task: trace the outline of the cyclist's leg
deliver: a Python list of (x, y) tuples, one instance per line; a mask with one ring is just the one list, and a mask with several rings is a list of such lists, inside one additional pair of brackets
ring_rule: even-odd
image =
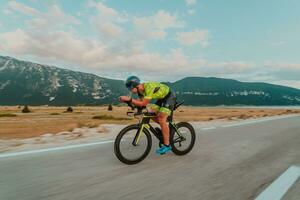
[[(159, 123), (158, 118), (157, 116), (155, 117), (150, 118), (154, 121), (154, 122)], [(154, 110), (151, 109), (149, 112), (154, 113), (157, 115), (158, 113), (158, 111)]]
[(163, 136), (163, 140), (165, 145), (169, 145), (170, 141), (169, 139), (170, 137), (169, 124), (168, 126), (167, 119), (168, 117), (171, 112), (168, 108), (162, 107), (161, 107), (158, 114), (158, 121), (161, 127)]
[[(162, 102), (161, 100), (158, 100), (154, 103), (156, 104), (151, 104), (150, 107), (149, 112), (154, 113), (157, 115), (158, 115)], [(157, 123), (159, 123), (158, 118), (159, 117), (154, 117), (151, 119)]]
[(164, 144), (167, 145), (169, 145), (170, 139), (169, 126), (167, 120), (168, 117), (171, 113), (176, 103), (176, 97), (174, 93), (172, 93), (167, 97), (169, 98), (164, 99), (161, 104), (162, 107), (159, 110), (158, 116), (158, 120), (162, 130), (164, 140)]

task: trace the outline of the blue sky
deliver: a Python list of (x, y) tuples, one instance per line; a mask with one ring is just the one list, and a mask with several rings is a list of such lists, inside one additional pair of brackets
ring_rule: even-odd
[(230, 0), (226, 1), (208, 0), (145, 0), (141, 1), (127, 0), (80, 1), (64, 0), (46, 0), (8, 1), (0, 0), (0, 54), (79, 71), (94, 73), (101, 76), (119, 79), (124, 79), (129, 75), (134, 74), (140, 76), (143, 80), (174, 81), (187, 76), (213, 76), (253, 82), (266, 82), (285, 85), (300, 88), (300, 25), (300, 1), (294, 0), (266, 0), (262, 1), (254, 0), (250, 1)]

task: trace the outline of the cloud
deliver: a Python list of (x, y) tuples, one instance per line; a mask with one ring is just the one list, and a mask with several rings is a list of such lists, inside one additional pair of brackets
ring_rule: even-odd
[(168, 12), (163, 10), (159, 10), (154, 16), (149, 18), (154, 24), (152, 25), (156, 28), (161, 29), (174, 28), (178, 28), (183, 27), (184, 23), (183, 22), (178, 20), (176, 16), (173, 15)]
[(203, 47), (205, 47), (208, 45), (209, 31), (207, 30), (194, 30), (196, 31), (184, 32), (180, 32), (176, 34), (176, 38), (179, 43), (186, 46), (190, 46), (194, 45), (199, 44)]
[(95, 8), (97, 11), (98, 17), (100, 17), (107, 21), (112, 21), (118, 23), (120, 23), (128, 21), (128, 16), (126, 12), (120, 12), (113, 8), (109, 7), (102, 2), (89, 1), (88, 3), (88, 7), (91, 8)]
[(95, 29), (103, 36), (107, 38), (115, 38), (121, 35), (123, 31), (123, 29), (119, 26), (111, 22), (107, 21), (100, 21), (94, 18), (93, 23), (95, 25)]
[[(267, 62), (263, 65), (266, 67), (273, 67), (273, 68), (275, 67), (277, 69), (286, 69), (298, 71), (300, 72), (300, 63), (291, 63), (285, 62), (277, 63)], [(299, 78), (300, 80), (300, 77)]]
[(33, 16), (37, 16), (41, 14), (40, 12), (35, 9), (32, 8), (23, 4), (19, 3), (15, 1), (9, 1), (7, 5), (8, 9), (9, 9), (20, 12), (21, 13), (27, 15)]
[(173, 15), (168, 12), (163, 10), (159, 10), (155, 15), (146, 17), (136, 17), (133, 19), (133, 23), (138, 34), (146, 39), (163, 39), (167, 34), (166, 30), (172, 28), (181, 28), (184, 26), (184, 22), (180, 20), (174, 15)]
[(218, 62), (210, 63), (209, 62), (208, 67), (218, 68), (218, 71), (221, 67), (222, 68), (227, 71), (222, 72), (220, 73), (226, 74), (226, 72), (232, 74), (236, 74), (245, 72), (249, 70), (253, 70), (253, 67), (255, 67), (255, 65), (251, 63), (243, 61), (229, 61), (225, 62)]
[(31, 55), (50, 59), (54, 58), (58, 61), (62, 61), (70, 63), (76, 66), (80, 66), (86, 70), (92, 70), (107, 74), (112, 73), (112, 70), (121, 73), (125, 73), (129, 72), (136, 73), (145, 74), (149, 77), (153, 77), (167, 74), (173, 77), (174, 80), (180, 77), (195, 75), (204, 76), (210, 76), (218, 74), (227, 75), (225, 74), (242, 73), (249, 69), (247, 63), (239, 62), (231, 62), (212, 63), (206, 60), (198, 58), (194, 59), (189, 57), (180, 49), (172, 49), (165, 56), (158, 53), (146, 52), (141, 48), (139, 43), (135, 43), (127, 46), (123, 49), (117, 49), (107, 44), (97, 40), (84, 39), (71, 33), (60, 31), (51, 32), (44, 34), (35, 33), (18, 29), (18, 30), (0, 35), (0, 50), (17, 55)]
[[(75, 62), (81, 62), (81, 63), (85, 61), (85, 55), (89, 55), (92, 49), (94, 52), (97, 48), (92, 48), (94, 44), (90, 41), (87, 41), (77, 38), (72, 34), (60, 31), (52, 32), (44, 34), (33, 33), (29, 31), (25, 31), (18, 29), (18, 30), (0, 35), (1, 46), (0, 47), (2, 51), (6, 50), (6, 51), (22, 55), (32, 55), (44, 57), (53, 57), (58, 59), (70, 61)], [(98, 55), (101, 56), (98, 48)]]
[[(121, 38), (117, 40), (112, 40), (104, 38), (91, 38), (91, 39), (80, 37), (74, 30), (72, 32), (60, 29), (70, 24), (72, 25), (77, 23), (76, 19), (71, 16), (67, 15), (56, 5), (52, 5), (45, 14), (39, 14), (28, 20), (27, 21), (28, 26), (24, 29), (20, 29), (0, 34), (0, 51), (16, 55), (25, 55), (52, 59), (53, 57), (58, 61), (65, 61), (80, 66), (101, 67), (105, 68), (105, 65), (110, 63), (109, 59), (113, 60), (117, 57), (121, 57), (128, 58), (129, 54), (140, 55), (143, 43), (135, 40), (127, 40), (127, 38)], [(122, 16), (114, 10), (109, 8), (103, 4), (94, 4), (97, 9), (97, 16), (94, 18), (97, 30), (105, 37), (116, 37), (121, 34), (123, 30), (114, 23), (122, 23), (125, 19), (119, 20)], [(99, 21), (97, 17), (105, 18), (105, 20)], [(107, 65), (108, 68), (112, 66)]]
[(107, 6), (103, 3), (102, 2), (98, 2), (90, 1), (87, 5), (91, 8), (96, 8), (97, 12), (97, 15), (92, 17), (91, 20), (91, 24), (100, 35), (105, 38), (116, 38), (120, 36), (124, 31), (122, 27), (121, 28), (121, 24), (127, 21), (127, 17), (125, 13), (120, 13), (116, 10)]
[(283, 80), (277, 80), (275, 81), (269, 81), (269, 82), (274, 84), (287, 86), (295, 88), (300, 89), (300, 81)]
[(26, 46), (27, 45), (26, 40), (27, 40), (27, 36), (25, 32), (23, 30), (19, 29), (15, 30), (17, 31), (12, 32), (4, 33), (0, 35), (0, 50), (5, 51), (3, 52), (8, 52), (16, 54), (21, 54), (25, 52), (23, 51), (27, 49), (23, 47)]
[(39, 31), (44, 31), (56, 28), (64, 28), (65, 25), (71, 24), (76, 25), (80, 24), (79, 20), (78, 20), (74, 17), (63, 12), (58, 6), (54, 4), (50, 6), (49, 7), (47, 12), (41, 12), (35, 9), (23, 4), (19, 3), (15, 1), (9, 1), (7, 5), (7, 8), (9, 12), (16, 12), (25, 15), (27, 15), (33, 17), (29, 20), (28, 20), (27, 24), (30, 29), (41, 30)]
[(187, 6), (191, 6), (196, 4), (197, 2), (197, 0), (185, 0)]
[(115, 9), (108, 7), (101, 2), (98, 3), (92, 2), (91, 1), (90, 6), (95, 6), (99, 12), (100, 12), (103, 17), (110, 18), (119, 18), (119, 14)]
[(241, 71), (236, 70), (236, 74), (231, 75), (227, 75), (227, 77), (244, 81), (257, 82), (266, 82), (274, 84), (290, 86), (291, 87), (299, 88), (300, 90), (300, 80), (299, 76), (300, 72), (300, 64), (294, 63), (287, 63), (281, 62), (277, 63), (267, 62), (265, 64), (259, 65), (253, 65), (255, 64), (250, 65), (248, 71), (245, 67), (245, 69)]
[(137, 16), (134, 20), (134, 24), (139, 27), (144, 28), (147, 26), (151, 26), (154, 28), (159, 29), (178, 28), (182, 27), (184, 26), (184, 22), (179, 20), (178, 19), (175, 15), (173, 15), (168, 12), (163, 10), (159, 10), (155, 15), (146, 17), (143, 17), (139, 18)]
[(264, 71), (265, 71), (272, 75), (273, 79), (280, 80), (299, 81), (300, 81), (300, 63), (283, 63), (285, 62), (279, 63), (274, 63), (268, 62), (264, 64)]
[[(51, 59), (54, 58), (58, 60), (65, 61), (72, 63), (78, 63), (79, 66), (83, 63), (93, 62), (94, 55), (102, 56), (104, 51), (105, 45), (104, 45), (98, 41), (89, 40), (81, 38), (74, 33), (65, 31), (67, 25), (78, 25), (80, 22), (74, 17), (65, 13), (58, 5), (53, 4), (49, 6), (47, 11), (43, 13), (27, 6), (13, 1), (8, 3), (8, 8), (15, 12), (33, 16), (29, 19), (26, 20), (27, 28), (23, 29), (19, 28), (13, 31), (2, 33), (0, 35), (0, 51), (16, 55), (27, 55)], [(112, 29), (115, 27), (108, 27)]]
[(79, 20), (78, 20), (74, 17), (70, 15), (65, 14), (57, 5), (52, 5), (51, 7), (50, 5), (48, 12), (44, 13), (39, 17), (38, 18), (34, 18), (29, 24), (32, 28), (41, 29), (48, 29), (46, 30), (57, 28), (64, 28), (64, 26), (69, 24), (78, 25), (80, 24)]

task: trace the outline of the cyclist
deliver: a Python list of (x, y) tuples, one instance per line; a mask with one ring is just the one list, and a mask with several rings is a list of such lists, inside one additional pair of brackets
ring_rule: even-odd
[(119, 101), (124, 102), (129, 101), (133, 104), (137, 106), (145, 106), (149, 104), (151, 100), (157, 100), (154, 104), (150, 104), (150, 112), (153, 112), (158, 116), (152, 119), (161, 126), (163, 137), (164, 144), (159, 148), (156, 151), (157, 154), (163, 154), (171, 150), (170, 141), (169, 127), (167, 123), (167, 119), (170, 114), (176, 103), (176, 97), (174, 93), (170, 89), (167, 85), (157, 82), (151, 82), (141, 83), (139, 78), (135, 76), (131, 76), (127, 78), (125, 83), (126, 87), (133, 93), (138, 95), (141, 99), (133, 99), (127, 96), (121, 96)]

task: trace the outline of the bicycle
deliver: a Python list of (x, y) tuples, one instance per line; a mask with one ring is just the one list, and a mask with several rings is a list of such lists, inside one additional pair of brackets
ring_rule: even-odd
[[(143, 112), (146, 107), (138, 107), (129, 102), (126, 102), (129, 107), (133, 110), (137, 109), (137, 112), (131, 111), (126, 113), (128, 115), (133, 114), (134, 118), (139, 115), (141, 116), (139, 123), (130, 125), (122, 129), (117, 136), (115, 140), (114, 147), (114, 151), (117, 158), (122, 162), (129, 165), (136, 164), (140, 162), (146, 158), (150, 151), (152, 146), (152, 138), (150, 132), (158, 139), (160, 148), (163, 143), (163, 136), (160, 128), (154, 128), (150, 123), (151, 118), (156, 117), (155, 113), (151, 113), (147, 111)], [(170, 144), (172, 148), (172, 152), (177, 155), (184, 155), (190, 152), (194, 146), (196, 137), (194, 128), (190, 123), (186, 122), (181, 122), (177, 123), (177, 124), (173, 122), (173, 112), (180, 106), (185, 102), (177, 103), (177, 101), (168, 119), (170, 131)]]

